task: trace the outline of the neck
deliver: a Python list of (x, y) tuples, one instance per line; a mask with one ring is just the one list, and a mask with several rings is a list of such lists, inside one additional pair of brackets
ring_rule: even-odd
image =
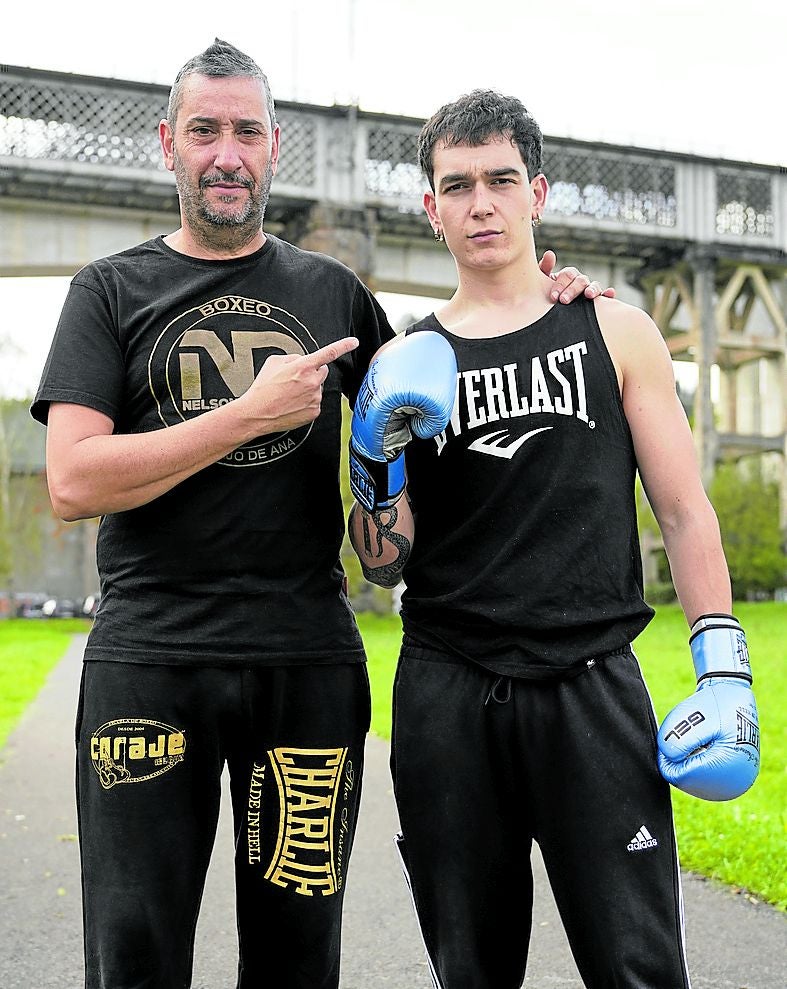
[(530, 298), (539, 298), (543, 297), (544, 275), (540, 270), (534, 256), (518, 263), (499, 268), (484, 269), (457, 265), (458, 279), (458, 288), (454, 298), (461, 298), (466, 305), (482, 308), (492, 306), (518, 305)]
[(187, 256), (208, 260), (228, 260), (249, 255), (260, 249), (266, 241), (266, 235), (260, 226), (253, 231), (243, 231), (236, 228), (219, 228), (212, 230), (209, 238), (183, 224), (179, 229), (164, 238), (164, 242), (172, 249)]
[(498, 269), (469, 268), (457, 265), (459, 285), (448, 304), (436, 314), (444, 326), (459, 335), (471, 337), (486, 337), (504, 334), (528, 325), (543, 316), (552, 306), (549, 295), (553, 282), (541, 272), (533, 255), (532, 259)]

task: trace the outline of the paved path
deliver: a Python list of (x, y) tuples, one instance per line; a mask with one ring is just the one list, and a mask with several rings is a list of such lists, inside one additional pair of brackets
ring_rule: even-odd
[[(83, 640), (76, 639), (0, 755), (0, 989), (80, 989), (82, 982), (78, 847), (73, 799), (73, 731)], [(370, 737), (361, 813), (346, 900), (342, 989), (432, 989), (411, 905), (390, 838), (397, 827), (387, 763), (387, 744)], [(684, 876), (688, 948), (694, 989), (784, 989), (787, 984), (787, 925), (783, 914), (692, 875)], [(198, 931), (193, 989), (233, 989), (236, 945), (231, 882), (232, 843), (228, 815), (222, 816)], [(582, 985), (567, 946), (541, 864), (535, 855), (536, 906), (530, 964), (525, 986), (534, 989), (581, 989)]]

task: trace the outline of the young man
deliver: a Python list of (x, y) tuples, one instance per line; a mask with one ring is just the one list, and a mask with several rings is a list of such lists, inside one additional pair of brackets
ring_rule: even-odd
[[(47, 425), (47, 474), (54, 510), (67, 521), (101, 515), (97, 551), (102, 600), (87, 645), (77, 724), (77, 781), (88, 989), (185, 989), (190, 985), (194, 932), (218, 816), (222, 768), (229, 765), (234, 816), (241, 989), (266, 985), (296, 989), (334, 989), (338, 985), (341, 907), (357, 814), (369, 704), (364, 652), (345, 589), (339, 555), (344, 526), (338, 479), (342, 394), (354, 399), (372, 354), (393, 334), (378, 303), (353, 273), (331, 258), (304, 252), (263, 231), (264, 212), (279, 156), (279, 129), (266, 76), (248, 56), (219, 40), (180, 69), (159, 131), (165, 164), (176, 175), (182, 226), (172, 233), (84, 267), (73, 279), (32, 412)], [(588, 283), (584, 276), (572, 287), (570, 271), (551, 283), (572, 295)]]
[[(757, 722), (744, 634), (731, 614), (731, 591), (716, 518), (701, 485), (688, 424), (676, 394), (669, 353), (654, 323), (640, 310), (606, 298), (553, 307), (549, 282), (537, 266), (532, 230), (544, 210), (549, 186), (542, 172), (540, 129), (518, 100), (478, 90), (439, 110), (422, 130), (418, 157), (431, 186), (423, 201), (431, 223), (455, 257), (459, 288), (446, 306), (407, 331), (440, 335), (453, 347), (457, 365), (455, 401), (447, 428), (433, 439), (416, 439), (406, 448), (407, 496), (398, 498), (357, 485), (349, 532), (368, 578), (390, 586), (404, 573), (403, 644), (395, 683), (392, 770), (402, 830), (399, 842), (437, 987), (444, 989), (518, 989), (525, 976), (532, 907), (531, 842), (538, 841), (579, 971), (589, 988), (687, 989), (679, 870), (667, 779), (701, 797), (727, 800), (752, 785), (759, 763)], [(659, 733), (631, 643), (654, 615), (643, 599), (634, 496), (637, 470), (662, 530), (676, 588), (692, 632), (692, 652), (701, 689), (669, 715)], [(409, 402), (390, 397), (409, 376), (384, 347), (372, 364), (371, 396), (353, 416), (353, 459), (358, 449), (394, 472), (408, 436), (400, 428)], [(366, 442), (371, 421), (381, 442)], [(443, 371), (437, 367), (434, 390), (440, 394)]]

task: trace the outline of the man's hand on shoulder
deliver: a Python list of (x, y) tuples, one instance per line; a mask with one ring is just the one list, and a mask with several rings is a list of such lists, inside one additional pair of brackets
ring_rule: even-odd
[(557, 260), (554, 251), (547, 250), (539, 263), (540, 270), (554, 280), (555, 284), (550, 292), (550, 297), (553, 301), (565, 304), (572, 301), (581, 294), (591, 300), (601, 296), (615, 298), (615, 288), (609, 287), (602, 290), (600, 283), (596, 281), (591, 281), (589, 277), (572, 266), (553, 272)]

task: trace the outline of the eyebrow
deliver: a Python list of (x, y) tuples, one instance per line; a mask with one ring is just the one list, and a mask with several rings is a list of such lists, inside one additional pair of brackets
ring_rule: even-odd
[[(485, 169), (481, 173), (484, 177), (493, 178), (521, 174), (519, 170), (513, 167), (507, 166), (497, 168)], [(455, 172), (447, 175), (442, 178), (439, 183), (441, 188), (448, 184), (469, 179), (471, 176), (469, 172)]]
[[(188, 118), (187, 125), (214, 124), (218, 123), (218, 118), (206, 116), (196, 115)], [(236, 126), (243, 127), (253, 126), (265, 128), (265, 123), (261, 120), (250, 118), (248, 119), (241, 119), (235, 122)]]

